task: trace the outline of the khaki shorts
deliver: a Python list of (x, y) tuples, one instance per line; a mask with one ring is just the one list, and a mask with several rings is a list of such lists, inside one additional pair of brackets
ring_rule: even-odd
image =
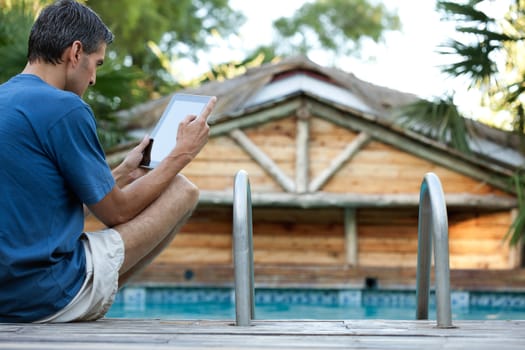
[(35, 323), (54, 323), (78, 321), (92, 321), (101, 318), (106, 314), (113, 302), (118, 288), (119, 271), (124, 259), (124, 244), (119, 233), (112, 229), (106, 229), (95, 232), (86, 232), (83, 239), (86, 255), (86, 278), (81, 288), (77, 294), (69, 304), (55, 314), (38, 321)]

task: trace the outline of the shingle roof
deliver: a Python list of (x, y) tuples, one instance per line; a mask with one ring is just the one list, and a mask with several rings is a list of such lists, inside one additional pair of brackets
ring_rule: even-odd
[[(291, 57), (283, 60), (247, 70), (245, 74), (227, 80), (207, 82), (196, 88), (186, 89), (180, 92), (218, 96), (218, 101), (214, 113), (210, 119), (210, 125), (227, 119), (242, 117), (245, 110), (251, 108), (255, 105), (277, 99), (281, 99), (298, 92), (357, 111), (363, 115), (367, 115), (381, 124), (391, 124), (389, 118), (392, 110), (415, 101), (419, 98), (415, 95), (395, 90), (363, 81), (353, 74), (334, 68), (320, 66), (304, 57)], [(467, 126), (474, 131), (472, 147), (479, 157), (486, 162), (494, 162), (503, 167), (511, 170), (521, 167), (525, 164), (525, 156), (518, 151), (519, 139), (517, 135), (487, 126), (468, 119)], [(154, 126), (171, 98), (170, 95), (137, 106), (129, 110), (119, 112), (118, 115), (124, 128), (133, 134), (139, 136)], [(431, 144), (435, 144), (436, 140), (429, 140)]]

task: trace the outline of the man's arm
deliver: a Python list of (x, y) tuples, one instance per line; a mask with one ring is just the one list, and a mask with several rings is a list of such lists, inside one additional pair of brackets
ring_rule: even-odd
[(90, 211), (107, 226), (111, 227), (128, 221), (135, 217), (154, 201), (168, 186), (179, 172), (190, 162), (194, 159), (207, 142), (209, 134), (208, 118), (217, 100), (213, 98), (199, 117), (189, 116), (180, 124), (177, 135), (177, 145), (163, 161), (153, 170), (129, 183), (131, 172), (139, 170), (140, 158), (136, 164), (135, 169), (130, 172), (128, 168), (123, 169), (121, 174), (115, 169), (119, 177), (124, 174), (117, 182), (129, 184), (122, 188), (118, 185), (98, 203), (89, 206)]
[[(112, 170), (112, 174), (115, 180), (117, 186), (122, 189), (126, 186), (147, 173), (147, 169), (139, 167), (140, 163), (142, 159), (142, 155), (145, 148), (149, 142), (149, 135), (146, 135), (142, 141), (135, 147), (131, 150), (122, 162), (122, 163)], [(84, 216), (87, 217), (92, 214), (91, 213), (88, 207), (84, 204)]]

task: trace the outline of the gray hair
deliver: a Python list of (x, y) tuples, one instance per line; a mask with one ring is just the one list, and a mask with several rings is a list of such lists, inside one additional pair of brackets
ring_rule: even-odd
[(95, 52), (103, 42), (110, 44), (114, 38), (113, 34), (94, 11), (84, 5), (72, 0), (59, 0), (43, 9), (34, 24), (31, 30), (28, 43), (28, 58), (29, 62), (34, 62), (38, 60), (42, 60), (47, 63), (58, 64), (62, 62), (61, 56), (64, 52), (73, 42), (78, 40), (82, 43), (84, 51), (88, 54)]

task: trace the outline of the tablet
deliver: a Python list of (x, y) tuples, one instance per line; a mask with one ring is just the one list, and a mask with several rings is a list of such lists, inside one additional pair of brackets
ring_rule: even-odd
[(150, 142), (143, 153), (143, 159), (140, 166), (152, 169), (156, 167), (171, 151), (176, 146), (176, 140), (179, 124), (189, 115), (197, 115), (198, 118), (212, 97), (210, 96), (183, 94), (173, 94), (173, 96), (158, 122), (150, 135)]

